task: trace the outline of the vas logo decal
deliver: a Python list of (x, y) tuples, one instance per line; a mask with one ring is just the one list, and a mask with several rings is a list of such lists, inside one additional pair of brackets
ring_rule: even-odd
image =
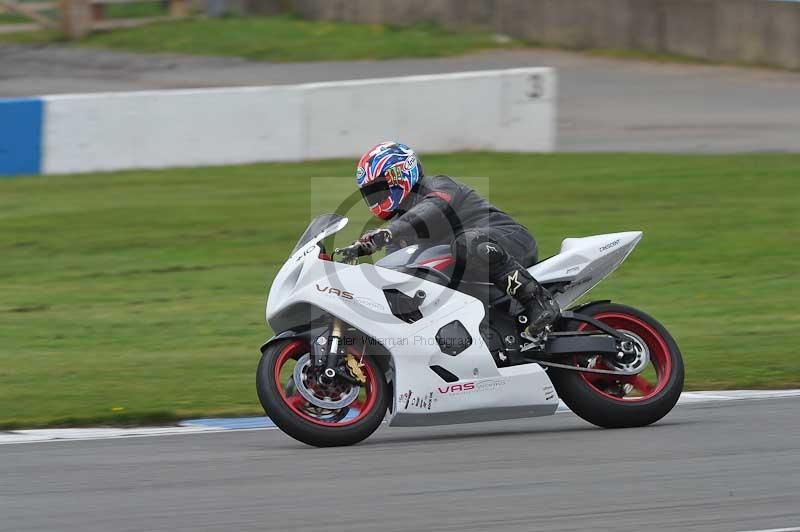
[(328, 286), (329, 287), (320, 286), (319, 284), (315, 284), (316, 288), (318, 291), (326, 293), (343, 298), (344, 299), (352, 300), (354, 297), (352, 293)]
[(444, 394), (466, 391), (475, 390), (475, 383), (465, 383), (463, 384), (456, 384), (450, 385), (443, 387), (438, 387), (439, 393)]
[(488, 379), (484, 380), (464, 383), (451, 384), (443, 387), (438, 387), (437, 390), (441, 395), (459, 395), (466, 392), (479, 392), (494, 391), (506, 385), (506, 379)]

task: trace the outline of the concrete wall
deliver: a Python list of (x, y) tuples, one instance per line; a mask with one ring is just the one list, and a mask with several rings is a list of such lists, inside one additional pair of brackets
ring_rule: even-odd
[(45, 97), (45, 118), (42, 173), (66, 173), (124, 169), (233, 164), (258, 161), (300, 160), (302, 94), (288, 86), (226, 89), (159, 91), (55, 96)]
[(308, 18), (374, 23), (409, 24), (431, 20), (449, 28), (481, 27), (523, 39), (553, 45), (577, 48), (620, 48), (679, 54), (717, 61), (737, 61), (800, 68), (800, 3), (759, 0), (283, 0), (283, 4)]
[(487, 150), (492, 151), (552, 151), (555, 147), (555, 113), (556, 79), (552, 69), (526, 68), (495, 71), (310, 84), (304, 85), (305, 119), (309, 125), (304, 136), (304, 158), (318, 158), (361, 155), (366, 147), (383, 139), (397, 139), (425, 151)]
[(396, 139), (418, 147), (419, 151), (490, 150), (537, 152), (553, 151), (555, 142), (556, 73), (546, 68), (517, 69), (285, 86), (47, 96), (39, 99), (0, 101), (0, 174), (83, 172), (143, 168), (231, 164), (359, 156), (368, 147), (382, 140)]

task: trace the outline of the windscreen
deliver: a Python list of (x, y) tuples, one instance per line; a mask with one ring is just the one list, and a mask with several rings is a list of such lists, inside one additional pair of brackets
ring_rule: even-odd
[(347, 218), (334, 213), (329, 213), (318, 216), (312, 220), (291, 252), (294, 253), (322, 234), (328, 235), (334, 233), (343, 227), (347, 222)]

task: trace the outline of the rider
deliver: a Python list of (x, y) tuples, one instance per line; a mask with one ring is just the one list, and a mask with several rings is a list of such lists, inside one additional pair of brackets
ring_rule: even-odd
[(524, 267), (534, 265), (537, 259), (537, 246), (534, 238), (525, 228), (467, 186), (445, 175), (426, 177), (414, 151), (406, 145), (394, 142), (383, 142), (372, 147), (361, 157), (357, 169), (357, 184), (370, 210), (378, 219), (391, 221), (385, 227), (369, 231), (359, 239), (362, 255), (368, 255), (387, 245), (395, 250), (416, 243), (426, 245), (449, 244), (456, 259), (456, 269), (466, 281), (488, 279), (501, 290), (521, 303), (528, 321), (527, 333), (537, 335), (558, 318), (559, 309), (547, 292)]

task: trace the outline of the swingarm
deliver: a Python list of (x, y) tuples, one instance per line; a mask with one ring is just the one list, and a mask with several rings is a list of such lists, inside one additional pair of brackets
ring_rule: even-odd
[[(541, 365), (582, 372), (626, 376), (637, 375), (647, 366), (648, 351), (634, 338), (584, 314), (565, 310), (560, 317), (564, 320), (573, 320), (591, 325), (595, 329), (586, 331), (564, 331), (550, 332), (542, 339), (538, 338), (521, 348), (527, 362), (535, 362)], [(582, 359), (586, 359), (586, 366), (567, 362)]]

